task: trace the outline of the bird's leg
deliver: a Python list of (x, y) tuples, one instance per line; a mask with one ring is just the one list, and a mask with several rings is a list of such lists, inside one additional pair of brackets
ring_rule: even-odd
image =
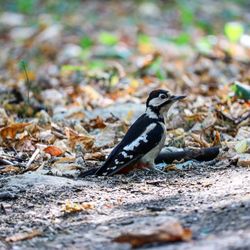
[(167, 173), (161, 170), (155, 166), (152, 166), (150, 169), (151, 171), (159, 173), (166, 175), (167, 175)]
[(144, 166), (144, 169), (155, 172), (160, 173), (162, 174), (167, 175), (167, 173), (161, 170), (154, 164), (149, 164), (149, 162), (145, 168)]

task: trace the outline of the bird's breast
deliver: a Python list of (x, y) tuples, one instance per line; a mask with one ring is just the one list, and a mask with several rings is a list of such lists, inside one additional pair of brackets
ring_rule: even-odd
[(156, 158), (163, 147), (165, 143), (166, 137), (166, 128), (164, 123), (162, 122), (160, 122), (161, 127), (162, 125), (163, 130), (162, 137), (160, 141), (157, 145), (141, 158), (141, 162), (146, 163), (150, 163), (152, 166), (154, 163), (155, 158)]

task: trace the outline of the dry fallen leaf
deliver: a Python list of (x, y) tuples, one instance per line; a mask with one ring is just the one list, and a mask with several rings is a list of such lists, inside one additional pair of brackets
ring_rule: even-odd
[(97, 92), (97, 90), (96, 90), (91, 86), (87, 86), (89, 85), (85, 86), (84, 86), (81, 88), (85, 95), (91, 100), (99, 100), (103, 98), (102, 95)]
[(217, 131), (215, 131), (215, 135), (212, 143), (212, 146), (220, 145), (221, 144), (221, 140), (220, 133)]
[(51, 167), (52, 169), (51, 168), (52, 173), (58, 175), (56, 176), (61, 176), (66, 173), (72, 172), (72, 173), (81, 168), (81, 166), (76, 163), (76, 159), (71, 157), (62, 157), (53, 163)]
[(59, 156), (63, 154), (63, 151), (59, 148), (55, 146), (51, 145), (53, 146), (49, 146), (44, 149), (44, 153), (45, 152), (51, 155), (52, 156)]
[(238, 160), (237, 165), (243, 167), (250, 167), (250, 154), (239, 154), (239, 156)]
[(207, 142), (205, 140), (202, 135), (193, 133), (191, 134), (190, 134), (193, 140), (201, 146), (199, 147), (210, 147), (210, 144)]
[(7, 165), (2, 169), (0, 169), (0, 174), (8, 173), (13, 172), (14, 173), (18, 173), (22, 170), (17, 166)]
[(164, 172), (170, 171), (174, 171), (178, 170), (178, 169), (175, 164), (170, 164), (172, 165), (169, 165), (164, 168)]
[(130, 243), (133, 248), (141, 247), (146, 244), (158, 243), (162, 243), (182, 241), (186, 241), (191, 240), (192, 236), (191, 229), (183, 228), (180, 223), (176, 220), (165, 218), (165, 222), (163, 217), (158, 218), (150, 218), (150, 220), (145, 219), (145, 222), (140, 225), (140, 228), (136, 228), (131, 232), (124, 233), (117, 237), (112, 241), (122, 243)]
[(94, 142), (94, 138), (91, 136), (87, 134), (80, 134), (69, 128), (66, 128), (65, 131), (66, 136), (68, 137), (69, 143), (71, 148), (74, 148), (76, 144), (83, 143), (84, 147), (88, 150), (89, 149), (93, 146)]
[(5, 240), (8, 242), (13, 242), (25, 240), (28, 240), (38, 236), (42, 235), (42, 232), (39, 230), (32, 230), (31, 232), (19, 233), (15, 234), (12, 236), (6, 238)]
[(14, 139), (17, 133), (23, 132), (24, 128), (28, 126), (29, 125), (31, 124), (29, 123), (15, 123), (10, 125), (6, 127), (5, 126), (2, 130), (1, 128), (0, 134), (3, 140), (8, 139)]
[(63, 212), (69, 213), (73, 213), (89, 210), (94, 209), (94, 205), (90, 203), (84, 202), (86, 203), (75, 203), (71, 201), (67, 200), (65, 204), (62, 209)]
[(99, 116), (98, 116), (95, 118), (90, 120), (89, 123), (89, 127), (93, 129), (98, 129), (96, 128), (102, 129), (106, 127), (106, 124), (105, 124), (103, 119)]
[(99, 160), (97, 161), (101, 160), (104, 161), (105, 159), (105, 154), (104, 154), (100, 152), (95, 152), (93, 153), (87, 153), (84, 155), (84, 159), (87, 160)]

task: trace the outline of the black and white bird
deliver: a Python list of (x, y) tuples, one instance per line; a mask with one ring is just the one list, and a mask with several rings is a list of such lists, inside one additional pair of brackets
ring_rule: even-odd
[(166, 128), (163, 114), (169, 111), (172, 104), (181, 99), (185, 98), (185, 96), (179, 96), (171, 95), (169, 91), (160, 89), (151, 92), (146, 102), (146, 110), (132, 125), (128, 130), (124, 137), (121, 141), (112, 151), (103, 165), (97, 169), (92, 169), (82, 173), (81, 176), (93, 175), (113, 176), (111, 175), (125, 173), (129, 172), (135, 168), (152, 168), (154, 165), (154, 161), (164, 145), (166, 137)]

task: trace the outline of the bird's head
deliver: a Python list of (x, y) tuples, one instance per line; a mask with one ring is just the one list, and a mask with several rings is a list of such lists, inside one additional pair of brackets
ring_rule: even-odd
[(169, 91), (161, 89), (157, 90), (155, 90), (150, 93), (146, 103), (147, 110), (149, 109), (153, 112), (158, 115), (162, 115), (164, 113), (168, 111), (172, 104), (181, 99), (185, 98), (186, 96), (181, 95), (179, 96), (172, 95)]

